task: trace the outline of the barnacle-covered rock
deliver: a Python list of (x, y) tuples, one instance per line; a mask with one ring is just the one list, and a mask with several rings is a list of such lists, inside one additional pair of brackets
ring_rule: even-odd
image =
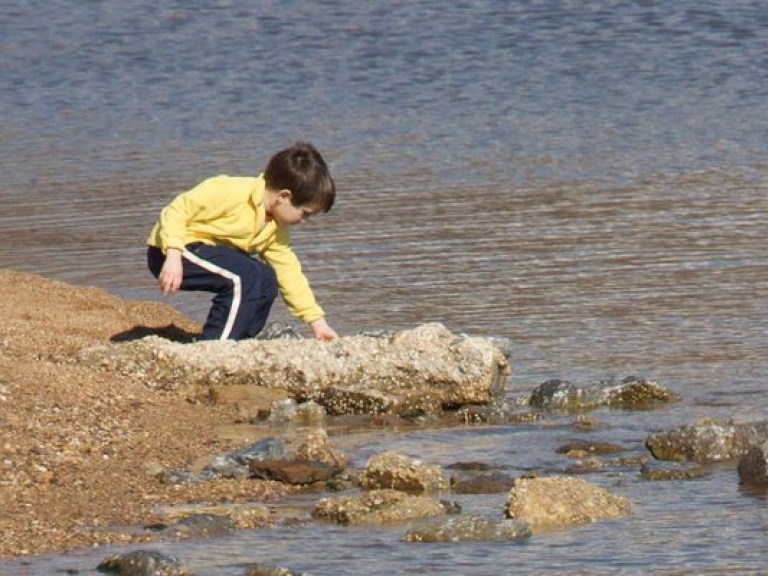
[(523, 539), (531, 536), (532, 532), (527, 522), (517, 519), (494, 520), (481, 516), (458, 516), (447, 520), (440, 524), (423, 526), (409, 530), (405, 535), (403, 539), (408, 542), (447, 542), (470, 541), (514, 541)]
[(187, 570), (177, 558), (151, 550), (137, 550), (127, 553), (108, 556), (96, 567), (99, 571), (122, 576), (192, 576), (191, 572)]
[(707, 475), (709, 472), (699, 464), (663, 461), (651, 461), (643, 464), (640, 469), (640, 478), (644, 480), (656, 481), (671, 480), (688, 480), (701, 478)]
[(655, 458), (662, 460), (684, 461), (688, 460), (702, 463), (724, 461), (741, 458), (747, 454), (750, 449), (768, 440), (768, 420), (753, 423), (737, 424), (728, 419), (702, 419), (691, 424), (654, 433), (647, 437), (645, 444)]
[(153, 336), (138, 340), (91, 347), (80, 352), (79, 361), (87, 365), (131, 374), (157, 386), (174, 387), (196, 385), (242, 384), (285, 389), (296, 400), (314, 400), (327, 408), (329, 414), (343, 414), (388, 412), (405, 405), (421, 390), (425, 390), (426, 397), (442, 406), (454, 407), (470, 404), (485, 404), (503, 395), (511, 369), (501, 350), (489, 338), (456, 336), (440, 324), (425, 324), (387, 336), (346, 336), (330, 342), (322, 342), (312, 339), (284, 339), (229, 341), (204, 341), (184, 344)]
[(620, 517), (630, 514), (632, 508), (629, 500), (583, 480), (567, 476), (556, 476), (552, 477), (520, 477), (516, 479), (508, 495), (506, 510), (507, 517), (526, 520), (534, 533), (554, 529), (565, 528), (575, 525), (593, 522), (600, 519)]
[(357, 495), (323, 498), (315, 506), (312, 513), (314, 518), (345, 525), (376, 524), (399, 522), (410, 519), (431, 517), (447, 513), (446, 505), (437, 499), (426, 496), (411, 495), (400, 491), (387, 489), (383, 490), (374, 490)]
[(613, 380), (603, 380), (590, 384), (580, 385), (566, 380), (554, 379), (546, 381), (534, 389), (529, 398), (529, 404), (539, 408), (550, 409), (580, 410), (608, 406), (635, 409), (649, 408), (657, 404), (673, 402), (680, 399), (677, 395), (658, 383), (650, 380), (630, 376), (619, 381)]
[(440, 466), (428, 464), (420, 460), (411, 458), (405, 455), (390, 451), (372, 456), (368, 461), (365, 469), (360, 477), (360, 484), (365, 489), (393, 489), (411, 493), (431, 493), (444, 491), (448, 490), (449, 482), (445, 477)]

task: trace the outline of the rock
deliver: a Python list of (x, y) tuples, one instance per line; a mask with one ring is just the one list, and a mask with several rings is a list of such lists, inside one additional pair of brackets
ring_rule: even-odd
[(505, 424), (509, 419), (509, 412), (508, 408), (504, 403), (495, 401), (486, 405), (472, 405), (462, 406), (455, 414), (455, 420), (459, 423), (464, 425), (479, 424)]
[[(274, 437), (265, 438), (227, 454), (216, 455), (199, 473), (177, 471), (164, 474), (161, 479), (167, 483), (197, 482), (219, 478), (244, 478), (249, 476), (258, 478), (278, 480), (291, 484), (305, 484), (329, 479), (344, 470), (347, 463), (347, 457), (332, 446), (325, 430), (315, 429), (293, 434), (289, 439)], [(264, 466), (259, 466), (259, 462), (267, 462)]]
[(627, 499), (580, 479), (566, 476), (554, 477), (518, 477), (508, 495), (506, 510), (507, 517), (516, 518), (527, 521), (534, 533), (591, 522), (601, 519), (625, 516), (631, 512), (631, 503)]
[(444, 506), (445, 514), (450, 515), (457, 515), (462, 513), (462, 506), (456, 501), (451, 501), (442, 499), (438, 501)]
[(277, 425), (296, 422), (297, 418), (297, 402), (292, 398), (287, 398), (274, 402), (271, 406), (269, 412), (268, 421), (270, 424)]
[(686, 464), (654, 461), (644, 463), (640, 470), (640, 478), (644, 480), (658, 481), (663, 480), (684, 480), (701, 478), (705, 476), (709, 473), (699, 465), (692, 465)]
[(426, 526), (411, 529), (405, 534), (404, 540), (410, 542), (447, 542), (470, 541), (513, 541), (528, 538), (533, 534), (527, 522), (517, 519), (511, 519), (495, 521), (481, 516), (461, 516), (452, 518), (438, 525)]
[(368, 490), (377, 489), (392, 489), (412, 493), (419, 493), (438, 492), (447, 490), (449, 484), (439, 465), (429, 465), (423, 462), (395, 452), (389, 451), (373, 456), (369, 459), (360, 478), (361, 487)]
[(565, 468), (564, 472), (571, 475), (584, 474), (588, 474), (600, 471), (605, 468), (605, 464), (600, 460), (596, 458), (586, 458), (582, 460), (578, 460), (571, 465)]
[(209, 480), (216, 478), (243, 478), (249, 475), (249, 464), (254, 461), (265, 460), (281, 460), (290, 458), (287, 442), (279, 438), (267, 437), (230, 453), (219, 455), (213, 458), (209, 464), (205, 466), (199, 476), (200, 479)]
[(275, 402), (271, 405), (267, 419), (270, 424), (276, 426), (284, 425), (315, 426), (322, 426), (326, 420), (327, 414), (325, 408), (312, 400), (306, 402), (298, 403), (293, 398), (286, 398)]
[(497, 467), (488, 463), (479, 461), (463, 461), (459, 462), (456, 462), (446, 466), (446, 469), (463, 471), (480, 472), (492, 470)]
[(172, 525), (168, 527), (178, 534), (194, 537), (212, 536), (234, 531), (237, 527), (234, 521), (230, 518), (223, 515), (199, 513), (190, 515), (182, 518)]
[[(514, 344), (512, 339), (508, 337), (496, 336), (474, 336), (477, 338), (483, 339), (497, 348), (508, 361), (511, 361), (511, 358), (514, 351)], [(471, 337), (470, 335), (462, 334), (463, 337)]]
[(259, 340), (297, 340), (303, 338), (296, 328), (288, 324), (276, 321), (268, 323), (256, 338)]
[(296, 411), (296, 424), (307, 426), (321, 426), (325, 423), (327, 416), (326, 410), (319, 404), (311, 400), (298, 404)]
[(587, 454), (598, 455), (602, 455), (625, 451), (624, 447), (606, 442), (596, 442), (585, 440), (574, 440), (560, 446), (556, 450), (557, 453), (575, 457), (582, 457)]
[(138, 550), (126, 553), (108, 556), (97, 566), (97, 570), (121, 576), (192, 576), (191, 572), (186, 569), (177, 558), (150, 550)]
[(329, 480), (341, 472), (344, 468), (336, 468), (323, 462), (317, 461), (295, 460), (262, 460), (260, 461), (252, 461), (249, 466), (250, 476), (254, 478), (274, 480), (293, 485), (302, 485), (311, 484), (315, 482)]
[(443, 397), (442, 393), (438, 390), (434, 390), (430, 388), (425, 388), (412, 392), (406, 392), (399, 397), (393, 407), (393, 412), (409, 421), (416, 421), (418, 422), (438, 419), (443, 413), (442, 401)]
[(688, 460), (703, 463), (732, 460), (744, 457), (752, 447), (757, 446), (768, 440), (768, 421), (744, 424), (734, 424), (732, 420), (718, 419), (702, 419), (691, 424), (655, 433), (647, 437), (645, 444), (655, 458), (662, 460), (683, 461)]
[(354, 414), (378, 414), (392, 412), (397, 404), (397, 399), (396, 395), (369, 388), (365, 383), (357, 385), (345, 386), (332, 385), (318, 392), (315, 398), (318, 403), (325, 407), (329, 415), (336, 416)]
[(529, 403), (533, 406), (544, 409), (563, 409), (568, 410), (591, 409), (601, 406), (609, 406), (636, 409), (642, 409), (652, 407), (657, 404), (678, 401), (679, 397), (656, 382), (631, 376), (620, 381), (605, 380), (592, 384), (581, 386), (566, 380), (554, 379), (545, 382), (534, 389), (529, 398)]
[(244, 574), (244, 576), (302, 576), (307, 573), (301, 573), (295, 572), (290, 569), (283, 567), (276, 567), (259, 564), (251, 565)]
[(333, 447), (328, 437), (327, 432), (323, 429), (316, 429), (306, 433), (304, 436), (297, 435), (296, 439), (295, 457), (297, 460), (314, 461), (320, 461), (334, 468), (341, 470), (345, 468), (347, 464), (347, 459), (345, 455)]
[(768, 440), (749, 449), (744, 457), (739, 461), (738, 468), (738, 473), (741, 485), (758, 486), (763, 487), (768, 485)]
[(283, 340), (203, 341), (184, 344), (153, 336), (137, 340), (93, 347), (80, 351), (78, 361), (89, 366), (118, 371), (171, 388), (187, 385), (247, 385), (286, 389), (295, 400), (314, 400), (324, 406), (330, 414), (388, 412), (400, 405), (401, 399), (421, 392), (434, 396), (443, 407), (457, 407), (467, 404), (484, 404), (502, 396), (511, 370), (502, 353), (488, 339), (456, 336), (440, 324), (425, 324), (388, 337), (346, 336), (331, 342), (322, 342), (312, 339)]
[(436, 499), (426, 496), (411, 495), (395, 490), (372, 490), (359, 495), (323, 498), (316, 505), (311, 515), (315, 518), (345, 525), (376, 524), (399, 522), (410, 519), (431, 517), (446, 513), (445, 505)]
[(533, 423), (538, 422), (542, 420), (542, 415), (537, 412), (528, 411), (524, 412), (520, 412), (509, 415), (509, 421), (515, 423)]
[[(161, 512), (164, 518), (162, 529), (174, 531), (183, 532), (185, 527), (193, 526), (197, 520), (191, 522), (186, 519), (205, 516), (226, 519), (226, 522), (221, 522), (221, 527), (226, 527), (226, 531), (232, 529), (250, 529), (268, 526), (272, 520), (269, 508), (263, 504), (250, 503), (246, 504), (223, 504), (206, 506), (197, 504), (187, 505), (178, 505), (167, 508)], [(199, 524), (204, 527), (204, 521)], [(177, 530), (179, 526), (183, 527)]]
[(219, 405), (232, 405), (236, 412), (236, 421), (241, 422), (253, 423), (265, 418), (270, 414), (270, 410), (274, 403), (289, 398), (289, 394), (287, 390), (279, 388), (266, 388), (262, 386), (218, 384), (209, 387), (208, 396), (210, 401)]
[(513, 484), (514, 479), (508, 475), (497, 472), (489, 474), (481, 474), (465, 478), (460, 478), (455, 476), (451, 478), (451, 489), (454, 493), (461, 494), (486, 494), (507, 492)]

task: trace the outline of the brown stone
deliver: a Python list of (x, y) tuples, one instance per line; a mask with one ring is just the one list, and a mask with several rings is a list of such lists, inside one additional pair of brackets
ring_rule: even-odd
[(268, 480), (274, 480), (294, 485), (302, 485), (331, 479), (341, 471), (341, 469), (333, 467), (323, 462), (302, 460), (259, 460), (250, 462), (249, 467), (251, 477)]
[(587, 523), (602, 519), (625, 516), (631, 513), (631, 504), (629, 500), (583, 480), (566, 476), (549, 477), (516, 478), (508, 495), (506, 514), (508, 518), (518, 518), (528, 522), (534, 533), (555, 529), (566, 528), (574, 525)]
[(343, 525), (376, 524), (399, 522), (410, 519), (437, 516), (446, 512), (445, 505), (433, 497), (412, 495), (394, 490), (373, 490), (358, 495), (324, 498), (317, 503), (313, 511), (313, 517)]
[(377, 489), (391, 489), (414, 493), (438, 492), (447, 490), (449, 484), (442, 471), (441, 466), (428, 464), (421, 461), (392, 451), (388, 451), (372, 456), (368, 461), (360, 480), (362, 488), (370, 490)]

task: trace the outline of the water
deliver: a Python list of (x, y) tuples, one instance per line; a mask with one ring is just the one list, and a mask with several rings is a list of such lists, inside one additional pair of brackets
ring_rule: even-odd
[[(258, 173), (272, 152), (297, 138), (315, 142), (330, 163), (342, 194), (334, 210), (295, 231), (296, 249), (333, 326), (343, 333), (440, 321), (454, 331), (509, 336), (515, 340), (510, 396), (522, 394), (549, 377), (589, 380), (634, 374), (657, 379), (683, 396), (683, 402), (655, 412), (597, 411), (601, 426), (590, 438), (620, 442), (639, 455), (648, 432), (703, 416), (763, 419), (768, 405), (763, 384), (768, 365), (766, 224), (768, 108), (768, 12), (760, 1), (574, 1), (348, 2), (75, 2), (5, 1), (0, 7), (0, 227), (6, 239), (0, 265), (106, 289), (130, 298), (160, 299), (143, 263), (143, 243), (158, 211), (176, 193), (215, 173)], [(765, 500), (740, 492), (732, 465), (696, 482), (643, 483), (632, 473), (589, 477), (634, 501), (632, 519), (600, 523), (514, 545), (483, 544), (418, 546), (401, 543), (402, 527), (362, 530), (313, 525), (240, 533), (210, 541), (158, 545), (186, 560), (200, 575), (235, 575), (243, 562), (266, 561), (320, 574), (664, 573), (669, 574), (762, 573), (767, 559)], [(442, 464), (466, 459), (504, 464), (510, 472), (566, 466), (554, 447), (577, 436), (569, 416), (551, 417), (543, 424), (422, 431), (355, 441), (355, 460), (390, 447)], [(69, 568), (88, 575), (108, 548), (0, 563), (11, 574), (46, 574)], [(504, 495), (461, 497), (466, 510), (501, 515)], [(208, 307), (205, 297), (185, 295), (168, 300), (198, 320)], [(289, 318), (279, 306), (275, 318)]]

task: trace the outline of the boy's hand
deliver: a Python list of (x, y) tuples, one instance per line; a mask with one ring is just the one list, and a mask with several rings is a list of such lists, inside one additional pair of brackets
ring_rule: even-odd
[(170, 294), (178, 291), (182, 282), (183, 276), (182, 253), (180, 250), (172, 248), (167, 249), (166, 258), (158, 278), (158, 282), (163, 293)]
[(324, 318), (321, 318), (310, 323), (310, 327), (312, 328), (314, 335), (317, 340), (327, 341), (332, 340), (338, 337), (337, 333), (330, 327)]

